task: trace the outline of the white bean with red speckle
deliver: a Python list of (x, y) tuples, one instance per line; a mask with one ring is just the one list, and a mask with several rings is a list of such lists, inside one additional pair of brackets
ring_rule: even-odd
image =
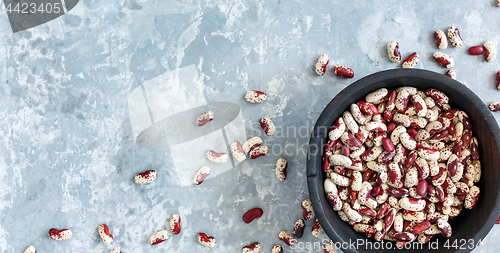
[(245, 96), (245, 100), (251, 103), (260, 103), (265, 101), (267, 97), (267, 96), (264, 92), (252, 90), (250, 91), (248, 91)]
[(203, 183), (206, 178), (211, 172), (210, 168), (208, 166), (204, 166), (198, 170), (195, 174), (193, 181), (195, 185), (199, 185), (199, 184)]
[(484, 46), (485, 50), (485, 58), (486, 62), (490, 63), (491, 62), (495, 59), (497, 54), (497, 50), (495, 45), (492, 41), (489, 41), (485, 42), (483, 46)]
[(419, 57), (418, 53), (415, 52), (408, 57), (408, 58), (403, 61), (402, 66), (404, 68), (411, 68), (415, 67), (418, 63), (420, 58)]
[(357, 222), (361, 222), (362, 219), (362, 215), (359, 214), (359, 212), (355, 210), (351, 207), (349, 203), (344, 203), (343, 208), (344, 209), (342, 209), (345, 214), (349, 219), (350, 220)]
[(388, 93), (388, 91), (386, 88), (382, 88), (378, 90), (368, 94), (365, 98), (366, 102), (377, 104), (381, 103)]
[(439, 49), (446, 49), (448, 47), (448, 43), (446, 35), (442, 30), (438, 30), (434, 33), (436, 41), (436, 42)]
[(245, 152), (244, 151), (240, 142), (236, 140), (230, 146), (230, 148), (235, 159), (240, 162), (244, 161), (247, 157)]
[(350, 112), (346, 111), (343, 114), (343, 120), (349, 130), (353, 133), (358, 133), (359, 129), (359, 127), (355, 120)]
[(161, 230), (151, 236), (148, 241), (150, 245), (155, 245), (160, 243), (168, 239), (168, 234), (167, 230)]
[(287, 173), (287, 164), (288, 166), (287, 160), (283, 158), (279, 158), (276, 164), (276, 168), (275, 173), (279, 181), (283, 181), (286, 179)]
[(366, 124), (371, 118), (369, 115), (364, 115), (356, 104), (351, 104), (350, 109), (351, 114), (356, 121), (357, 122), (362, 126)]
[(274, 124), (270, 118), (261, 118), (259, 121), (260, 125), (264, 131), (267, 135), (274, 135), (276, 132), (276, 128)]
[(226, 163), (229, 159), (229, 155), (226, 153), (219, 153), (215, 151), (211, 150), (210, 149), (207, 153), (207, 158), (212, 162), (222, 164), (222, 163)]
[(447, 34), (450, 41), (454, 47), (458, 48), (462, 47), (463, 43), (463, 41), (460, 35), (458, 28), (457, 28), (453, 26), (448, 29), (448, 33)]
[(389, 58), (392, 62), (396, 63), (400, 63), (401, 61), (401, 54), (399, 48), (399, 43), (395, 41), (390, 41), (387, 46), (387, 50)]
[(406, 132), (405, 132), (400, 135), (400, 140), (403, 145), (406, 149), (413, 150), (415, 150), (416, 146), (416, 141)]
[(320, 56), (315, 66), (315, 70), (316, 72), (319, 76), (323, 76), (325, 74), (327, 66), (329, 62), (329, 58), (328, 55), (324, 54)]
[(26, 253), (36, 253), (36, 250), (34, 246), (30, 246), (23, 252)]
[(196, 120), (196, 125), (198, 126), (202, 126), (211, 121), (214, 119), (214, 112), (210, 111), (208, 111), (199, 116)]
[(260, 137), (255, 137), (248, 139), (242, 146), (243, 151), (246, 153), (247, 153), (252, 149), (262, 144), (263, 141), (262, 140)]
[(439, 62), (443, 67), (449, 69), (454, 67), (454, 60), (447, 54), (440, 52), (436, 52), (433, 54), (433, 58)]

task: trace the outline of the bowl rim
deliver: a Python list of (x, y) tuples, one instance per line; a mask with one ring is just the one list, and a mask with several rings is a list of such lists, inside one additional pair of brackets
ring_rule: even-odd
[[(307, 153), (306, 170), (308, 189), (310, 197), (314, 210), (323, 210), (324, 206), (320, 199), (320, 194), (325, 194), (319, 191), (317, 178), (322, 172), (322, 163), (315, 159), (319, 152), (323, 152), (322, 148), (318, 150), (318, 146), (326, 139), (328, 133), (324, 131), (326, 122), (330, 119), (331, 111), (335, 111), (334, 107), (343, 103), (360, 90), (366, 86), (371, 84), (399, 78), (420, 78), (439, 82), (463, 94), (468, 98), (470, 103), (480, 112), (484, 119), (493, 136), (493, 142), (497, 149), (497, 154), (500, 158), (500, 130), (497, 122), (486, 104), (470, 89), (457, 81), (437, 72), (421, 69), (391, 69), (373, 73), (355, 81), (346, 87), (335, 96), (322, 111), (313, 128), (311, 134)], [(500, 214), (500, 186), (496, 193), (496, 201), (492, 207), (498, 211), (489, 213), (485, 225), (480, 228), (474, 237), (483, 240), (493, 227)], [(345, 243), (329, 222), (324, 212), (316, 212), (316, 217), (319, 221), (328, 237), (334, 242)], [(359, 252), (354, 249), (342, 249), (343, 252)], [(315, 155), (310, 154), (315, 151)]]

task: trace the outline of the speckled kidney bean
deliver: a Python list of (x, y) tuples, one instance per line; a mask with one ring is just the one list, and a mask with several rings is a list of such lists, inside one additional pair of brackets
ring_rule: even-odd
[(228, 161), (229, 159), (229, 155), (226, 153), (219, 153), (215, 151), (211, 150), (210, 149), (207, 153), (207, 157), (211, 162), (218, 163), (224, 163)]
[(72, 236), (72, 232), (68, 229), (62, 229), (60, 230), (55, 228), (51, 228), (48, 233), (50, 238), (57, 241), (66, 240), (71, 238)]
[(361, 100), (357, 102), (357, 104), (360, 110), (364, 113), (370, 115), (375, 115), (379, 113), (377, 107), (372, 103), (366, 102)]
[(449, 103), (449, 98), (442, 92), (438, 90), (431, 88), (427, 90), (426, 91), (426, 95), (433, 98), (435, 101), (440, 103), (445, 104)]
[(354, 77), (354, 73), (352, 69), (346, 66), (342, 65), (335, 65), (334, 68), (334, 72), (337, 76), (345, 78), (352, 78)]
[(354, 209), (353, 209), (349, 203), (344, 203), (343, 206), (343, 211), (349, 219), (355, 222), (359, 222), (362, 220), (362, 216)]
[[(446, 169), (447, 171), (446, 164), (444, 164), (440, 163), (439, 166), (439, 172), (434, 176), (431, 176), (431, 183), (435, 186), (439, 186), (443, 183), (447, 176)], [(430, 174), (432, 175), (432, 173)]]
[(385, 121), (393, 123), (391, 122), (393, 119), (393, 111), (385, 111), (384, 113), (383, 111), (382, 117), (383, 117)]
[(485, 58), (486, 62), (490, 63), (491, 62), (495, 59), (497, 54), (497, 50), (494, 43), (492, 41), (488, 41), (483, 44), (486, 53), (485, 54)]
[[(350, 133), (352, 132), (344, 132), (340, 137), (340, 139), (344, 145), (346, 145), (350, 148), (357, 148), (362, 147), (360, 146), (364, 144)], [(347, 156), (349, 155), (345, 155), (343, 156)]]
[(313, 236), (317, 238), (320, 237), (323, 231), (323, 229), (320, 223), (319, 224), (319, 220), (316, 218), (313, 224), (312, 231), (311, 231)]
[(377, 160), (380, 163), (385, 164), (389, 162), (395, 157), (396, 153), (393, 151), (394, 152), (383, 151), (379, 156)]
[(325, 74), (327, 66), (329, 62), (329, 58), (328, 55), (324, 54), (320, 56), (315, 66), (315, 70), (316, 72), (319, 76), (323, 76)]
[[(263, 141), (262, 140), (260, 137), (253, 137), (249, 139), (242, 145), (243, 152), (247, 153), (252, 149), (262, 144)], [(333, 140), (332, 143), (333, 144), (334, 144)], [(327, 151), (329, 150), (324, 150)]]
[(161, 230), (151, 236), (148, 241), (150, 245), (156, 245), (168, 239), (168, 234), (167, 230)]
[(496, 84), (497, 90), (500, 90), (500, 71), (497, 71), (496, 76)]
[(195, 185), (199, 185), (204, 182), (204, 181), (206, 178), (211, 172), (210, 168), (208, 166), (204, 166), (198, 170), (195, 174), (193, 181)]
[(424, 158), (420, 157), (418, 157), (415, 161), (415, 166), (417, 167), (419, 174), (419, 178), (422, 179), (426, 179), (429, 175), (430, 171), (428, 163)]
[(144, 172), (143, 172), (136, 175), (134, 179), (134, 182), (138, 184), (148, 184), (152, 182), (156, 179), (157, 173), (155, 170), (149, 170)]
[(446, 49), (448, 46), (448, 42), (446, 36), (446, 35), (442, 30), (439, 30), (435, 31), (434, 35), (437, 45), (438, 48), (441, 49)]
[(214, 112), (210, 111), (208, 111), (199, 116), (196, 120), (196, 125), (198, 126), (202, 126), (211, 121), (214, 119)]
[(412, 122), (410, 116), (404, 115), (405, 114), (395, 113), (393, 116), (393, 120), (395, 124), (401, 125), (405, 127), (410, 127), (410, 126)]
[(448, 222), (443, 219), (438, 219), (436, 223), (437, 227), (441, 232), (444, 238), (450, 238), (452, 234), (452, 230), (451, 226)]
[(400, 140), (404, 147), (409, 150), (414, 150), (416, 147), (416, 142), (412, 137), (408, 135), (409, 134), (405, 132), (400, 135)]
[(392, 62), (396, 63), (400, 63), (402, 58), (401, 55), (399, 48), (399, 43), (395, 41), (390, 41), (387, 46), (387, 50), (389, 58)]
[(400, 111), (404, 111), (408, 105), (408, 102), (410, 98), (410, 93), (405, 89), (403, 89), (399, 91), (396, 98), (395, 105), (396, 109)]
[[(287, 160), (286, 160), (283, 158), (279, 158), (277, 162), (276, 163), (275, 173), (277, 178), (279, 181), (283, 181), (286, 179), (287, 173), (287, 169), (288, 165)], [(328, 159), (324, 159), (327, 161), (328, 161)]]
[(421, 222), (426, 219), (427, 213), (423, 211), (411, 211), (403, 210), (403, 219), (406, 221), (413, 222), (417, 222), (415, 223)]
[(370, 103), (377, 104), (381, 103), (386, 97), (388, 93), (388, 91), (386, 88), (382, 88), (378, 90), (368, 94), (365, 98), (365, 101)]
[(425, 200), (421, 199), (411, 199), (406, 197), (402, 197), (399, 202), (399, 206), (405, 210), (412, 211), (422, 211), (425, 207), (426, 203)]
[[(446, 73), (445, 75), (455, 80), (456, 80), (457, 76), (456, 71), (452, 69), (449, 69)], [(436, 104), (432, 104), (435, 102), (433, 100), (430, 105), (433, 105), (431, 106), (430, 107), (431, 108)], [(429, 106), (427, 107), (429, 108)], [(426, 102), (427, 104), (427, 101)]]
[(454, 60), (448, 55), (444, 53), (440, 52), (436, 52), (433, 54), (433, 58), (437, 61), (445, 68), (449, 69), (453, 67), (454, 67)]
[(494, 112), (496, 112), (500, 111), (500, 102), (491, 102), (489, 105), (489, 109)]
[(458, 48), (462, 47), (463, 43), (463, 41), (460, 35), (458, 28), (457, 28), (453, 26), (449, 28), (448, 31), (447, 35), (451, 42), (454, 47)]
[(427, 191), (427, 192), (430, 196), (434, 196), (436, 193), (435, 187), (431, 184), (428, 184)]
[(367, 122), (365, 126), (368, 131), (373, 132), (386, 132), (387, 130), (387, 126), (384, 124), (380, 122)]
[(303, 219), (298, 219), (294, 225), (293, 234), (296, 238), (301, 238), (303, 234), (305, 226), (305, 223)]
[(253, 149), (249, 152), (249, 156), (251, 159), (255, 159), (259, 157), (264, 156), (268, 153), (269, 149), (267, 146), (260, 146)]
[(408, 155), (406, 159), (406, 161), (404, 165), (406, 169), (408, 169), (413, 166), (414, 163), (417, 157), (417, 152), (413, 151), (411, 151)]
[(353, 227), (355, 231), (366, 234), (375, 234), (377, 232), (375, 228), (373, 226), (366, 224), (358, 224), (360, 223), (356, 224)]
[(36, 253), (36, 250), (34, 246), (30, 246), (23, 252), (26, 253)]
[(436, 150), (431, 148), (425, 148), (423, 147), (418, 149), (418, 155), (423, 158), (427, 160), (433, 161), (437, 161), (438, 160), (440, 156), (439, 151)]
[(283, 249), (281, 245), (275, 244), (277, 245), (274, 245), (272, 249), (272, 253), (283, 253)]
[(333, 193), (334, 192), (331, 192), (327, 194), (327, 200), (330, 204), (331, 205), (333, 210), (336, 211), (337, 211), (341, 210), (342, 206), (342, 201), (338, 195)]
[(285, 231), (281, 231), (278, 236), (281, 241), (282, 241), (289, 246), (291, 246), (295, 245), (295, 240), (292, 235)]
[(390, 208), (388, 212), (386, 214), (384, 220), (384, 226), (386, 231), (388, 231), (390, 229), (394, 222), (395, 217), (397, 212), (395, 208)]
[(418, 63), (420, 58), (419, 57), (418, 53), (414, 52), (407, 58), (403, 61), (402, 66), (404, 68), (411, 68), (415, 67)]
[(475, 207), (477, 203), (478, 198), (480, 193), (480, 189), (476, 186), (472, 186), (469, 190), (469, 192), (466, 196), (464, 203), (464, 208), (469, 209), (471, 209)]
[(100, 224), (98, 230), (100, 236), (104, 243), (107, 244), (111, 243), (113, 241), (113, 237), (111, 233), (110, 233), (107, 225), (105, 224)]
[(260, 103), (265, 101), (267, 97), (267, 96), (264, 92), (253, 90), (249, 90), (245, 95), (245, 100), (251, 103)]
[(309, 199), (305, 199), (301, 204), (301, 205), (303, 212), (303, 217), (305, 221), (312, 219), (315, 215), (312, 205), (311, 200)]
[(236, 140), (236, 141), (233, 142), (230, 147), (232, 153), (235, 159), (240, 162), (244, 161), (247, 157), (245, 152), (244, 151), (240, 142)]
[(202, 245), (206, 247), (210, 247), (211, 248), (215, 246), (216, 242), (214, 237), (213, 236), (209, 236), (204, 233), (200, 232), (202, 233), (198, 233), (197, 238), (198, 242)]
[(242, 253), (255, 253), (259, 252), (261, 248), (261, 244), (258, 242), (254, 242), (253, 244), (247, 245), (242, 248)]
[(417, 112), (417, 116), (422, 117), (424, 117), (427, 113), (427, 108), (426, 104), (424, 100), (420, 95), (416, 94), (414, 95), (412, 95), (410, 99), (413, 105), (414, 105)]
[(391, 188), (387, 191), (389, 195), (394, 197), (399, 198), (405, 197), (409, 195), (409, 191), (407, 189), (401, 188)]
[(261, 118), (259, 121), (261, 127), (267, 135), (274, 135), (276, 132), (276, 128), (274, 124), (270, 118)]

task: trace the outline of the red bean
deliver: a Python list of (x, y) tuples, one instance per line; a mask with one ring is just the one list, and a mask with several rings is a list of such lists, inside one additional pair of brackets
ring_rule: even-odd
[(390, 133), (395, 129), (397, 125), (393, 122), (391, 122), (387, 127), (387, 132)]
[(414, 128), (409, 128), (408, 127), (407, 132), (412, 138), (416, 138), (415, 137), (418, 133), (418, 131)]
[(469, 48), (469, 54), (474, 55), (479, 55), (483, 54), (484, 50), (483, 46), (481, 45), (477, 45), (479, 46), (474, 46)]
[(246, 212), (243, 216), (243, 220), (245, 223), (249, 223), (253, 221), (255, 219), (260, 218), (263, 214), (263, 210), (260, 208), (254, 208)]
[(395, 149), (394, 145), (391, 140), (390, 138), (386, 138), (386, 137), (382, 139), (382, 142), (384, 149), (388, 151), (389, 152), (393, 152)]
[(436, 193), (436, 191), (433, 185), (432, 184), (428, 184), (427, 191), (429, 194), (429, 195), (434, 196)]
[(374, 196), (375, 197), (379, 195), (382, 189), (380, 186), (375, 186), (372, 188), (371, 195), (372, 196)]
[(418, 183), (417, 187), (416, 192), (417, 190), (417, 194), (423, 197), (425, 197), (425, 196), (427, 192), (428, 184), (426, 180), (422, 180)]

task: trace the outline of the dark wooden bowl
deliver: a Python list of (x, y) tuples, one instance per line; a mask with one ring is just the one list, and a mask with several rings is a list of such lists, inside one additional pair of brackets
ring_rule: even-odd
[[(456, 241), (457, 247), (444, 247), (447, 240), (440, 235), (434, 237), (430, 242), (437, 242), (439, 252), (470, 252), (488, 233), (499, 216), (499, 189), (500, 177), (499, 173), (500, 141), (498, 124), (485, 104), (468, 88), (456, 81), (441, 74), (424, 70), (412, 69), (394, 69), (373, 74), (356, 81), (338, 94), (327, 106), (318, 119), (311, 135), (307, 161), (307, 175), (309, 193), (316, 215), (328, 236), (335, 242), (343, 243), (355, 242), (359, 239), (374, 243), (375, 239), (367, 239), (365, 235), (358, 233), (348, 224), (340, 219), (337, 212), (333, 211), (326, 199), (323, 185), (326, 174), (321, 170), (323, 149), (327, 139), (328, 130), (336, 119), (352, 104), (364, 98), (367, 94), (380, 88), (392, 89), (402, 86), (414, 86), (421, 90), (429, 88), (435, 88), (445, 93), (450, 99), (450, 106), (465, 111), (471, 119), (473, 126), (473, 136), (478, 137), (480, 158), (482, 169), (482, 178), (477, 184), (481, 191), (477, 206), (471, 210), (464, 209), (458, 217), (450, 221), (453, 230), (453, 234), (449, 241), (450, 246)], [(371, 252), (375, 249), (367, 249), (363, 244), (356, 249), (342, 248), (343, 252)], [(426, 252), (431, 251), (427, 244), (417, 250), (415, 244), (408, 252)], [(376, 251), (384, 252), (395, 252), (399, 250), (393, 245), (393, 249), (380, 249)], [(458, 248), (463, 244), (462, 249)]]

